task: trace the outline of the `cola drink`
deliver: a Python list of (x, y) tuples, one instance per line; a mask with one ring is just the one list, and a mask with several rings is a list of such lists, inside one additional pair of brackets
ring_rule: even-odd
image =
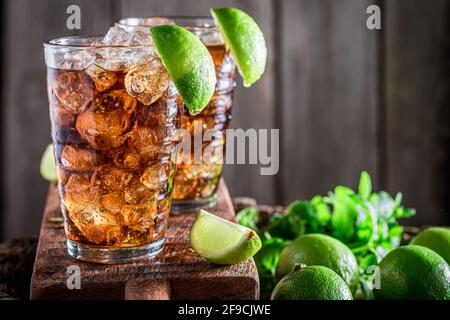
[(103, 263), (123, 262), (146, 256), (153, 256), (162, 250), (171, 200), (176, 163), (176, 131), (179, 127), (183, 104), (166, 70), (156, 53), (147, 34), (126, 32), (114, 26), (104, 38), (72, 38), (56, 39), (45, 44), (45, 54), (48, 73), (47, 79), (52, 135), (59, 182), (58, 186), (64, 219), (69, 254), (79, 259)]
[[(182, 128), (189, 131), (191, 139), (191, 146), (189, 155), (181, 152), (178, 156), (176, 177), (174, 181), (172, 213), (183, 212), (192, 212), (200, 208), (214, 205), (216, 198), (216, 193), (222, 173), (225, 145), (225, 131), (230, 124), (236, 73), (236, 66), (219, 32), (212, 19), (200, 18), (158, 17), (151, 17), (147, 18), (129, 18), (119, 21), (119, 25), (132, 30), (138, 30), (146, 33), (152, 25), (173, 23), (184, 27), (197, 35), (207, 48), (213, 59), (216, 70), (217, 83), (215, 92), (208, 106), (201, 112), (194, 116), (189, 114), (188, 110), (184, 109), (182, 116)], [(202, 146), (202, 150), (200, 159), (195, 158), (194, 138), (196, 133), (204, 134), (208, 131), (214, 138), (212, 142), (205, 142)], [(213, 156), (209, 156), (211, 152), (205, 152), (208, 147), (211, 151), (211, 147), (216, 147), (217, 151)], [(201, 132), (197, 132), (196, 128), (200, 128)]]

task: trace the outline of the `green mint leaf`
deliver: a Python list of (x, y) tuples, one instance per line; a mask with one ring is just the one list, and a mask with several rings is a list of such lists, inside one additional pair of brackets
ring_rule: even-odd
[(257, 225), (259, 221), (259, 213), (257, 209), (256, 208), (248, 207), (250, 208), (245, 208), (238, 213), (236, 217), (239, 224), (252, 229), (259, 233), (259, 229)]

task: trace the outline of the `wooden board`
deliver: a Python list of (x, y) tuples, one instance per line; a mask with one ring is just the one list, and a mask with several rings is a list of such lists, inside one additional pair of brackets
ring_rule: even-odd
[[(253, 259), (241, 264), (226, 266), (213, 265), (197, 255), (190, 246), (188, 240), (188, 231), (195, 217), (194, 213), (171, 215), (166, 236), (166, 244), (163, 252), (153, 259), (124, 264), (104, 265), (81, 262), (67, 255), (63, 228), (60, 223), (55, 223), (53, 217), (60, 217), (59, 198), (56, 188), (50, 187), (39, 240), (31, 287), (31, 299), (255, 299), (259, 298), (259, 283), (257, 271)], [(226, 185), (222, 179), (218, 194), (218, 204), (210, 211), (231, 221), (235, 219), (234, 212)], [(79, 266), (81, 273), (81, 289), (68, 290), (67, 285), (67, 268), (72, 265)]]

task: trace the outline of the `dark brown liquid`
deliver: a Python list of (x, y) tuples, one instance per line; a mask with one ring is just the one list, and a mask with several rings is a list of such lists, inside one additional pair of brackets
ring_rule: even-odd
[[(182, 128), (187, 129), (190, 133), (192, 138), (190, 155), (179, 154), (179, 160), (177, 166), (177, 172), (175, 178), (173, 194), (173, 200), (189, 200), (199, 198), (208, 198), (216, 192), (222, 172), (222, 157), (218, 157), (203, 159), (202, 164), (193, 164), (180, 163), (184, 157), (188, 157), (194, 162), (194, 127), (201, 128), (203, 133), (207, 130), (213, 130), (223, 138), (216, 139), (213, 143), (219, 147), (223, 146), (225, 142), (225, 131), (228, 127), (231, 116), (231, 112), (233, 100), (233, 94), (235, 83), (235, 66), (224, 45), (207, 46), (215, 64), (217, 80), (217, 84), (215, 93), (207, 107), (200, 113), (195, 116), (191, 116), (186, 109), (182, 118)], [(203, 151), (210, 144), (208, 143), (203, 143)]]
[[(128, 93), (126, 85), (126, 71), (109, 72), (94, 65), (83, 71), (48, 69), (49, 102), (52, 127), (52, 137), (55, 148), (60, 193), (67, 237), (72, 240), (84, 243), (117, 247), (135, 246), (150, 243), (163, 237), (169, 211), (175, 166), (176, 129), (179, 127), (182, 104), (173, 85), (168, 83), (156, 101), (149, 103), (150, 99), (145, 90), (139, 97)], [(147, 101), (146, 105), (140, 101)]]

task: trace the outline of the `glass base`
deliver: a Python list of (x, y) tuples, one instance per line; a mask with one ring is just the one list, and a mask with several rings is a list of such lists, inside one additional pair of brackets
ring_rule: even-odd
[(84, 244), (71, 240), (67, 239), (67, 250), (69, 255), (79, 260), (96, 263), (106, 264), (125, 263), (141, 259), (146, 259), (151, 258), (161, 252), (164, 246), (164, 239), (140, 246), (134, 247), (117, 248), (85, 244)]
[(207, 198), (198, 198), (186, 200), (173, 200), (172, 203), (170, 212), (171, 214), (188, 213), (196, 212), (201, 209), (207, 209), (213, 207), (217, 202), (217, 193)]

